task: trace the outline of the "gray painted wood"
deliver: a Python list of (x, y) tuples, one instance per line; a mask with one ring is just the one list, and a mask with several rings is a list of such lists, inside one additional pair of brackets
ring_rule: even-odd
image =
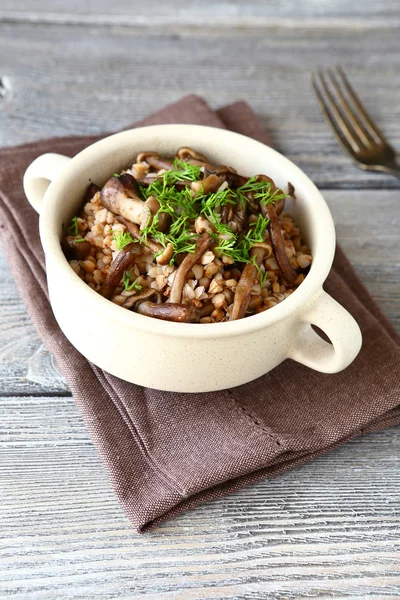
[(78, 23), (102, 24), (106, 25), (115, 24), (126, 26), (138, 25), (143, 26), (162, 25), (163, 27), (171, 25), (189, 25), (201, 28), (206, 23), (208, 28), (217, 26), (226, 27), (244, 26), (261, 27), (275, 23), (291, 26), (297, 26), (300, 19), (315, 26), (330, 26), (354, 28), (354, 23), (348, 19), (355, 19), (358, 27), (371, 27), (371, 18), (378, 25), (386, 28), (399, 22), (399, 13), (397, 0), (385, 0), (378, 3), (374, 0), (359, 0), (352, 2), (345, 0), (336, 0), (332, 2), (321, 2), (321, 0), (309, 0), (305, 3), (294, 0), (254, 0), (245, 3), (240, 0), (217, 0), (211, 4), (202, 0), (165, 0), (161, 3), (154, 3), (151, 7), (140, 0), (121, 0), (111, 3), (107, 0), (98, 0), (94, 2), (82, 2), (78, 0), (25, 0), (16, 4), (14, 0), (2, 0), (0, 11), (0, 19), (13, 22)]
[(355, 26), (350, 32), (346, 29), (305, 27), (265, 27), (262, 31), (247, 28), (186, 30), (178, 27), (175, 32), (167, 28), (85, 27), (56, 25), (0, 24), (0, 75), (3, 79), (3, 96), (0, 100), (0, 144), (11, 144), (58, 134), (94, 133), (119, 129), (187, 93), (193, 92), (204, 96), (213, 108), (245, 97), (270, 130), (275, 146), (295, 161), (320, 185), (327, 187), (390, 187), (398, 189), (400, 184), (396, 178), (359, 171), (340, 151), (319, 112), (309, 84), (309, 72), (319, 66), (339, 62), (343, 64), (371, 113), (396, 147), (400, 150), (400, 89), (396, 75), (400, 72), (399, 31), (394, 27), (383, 30), (372, 27), (367, 32)]
[[(400, 428), (360, 438), (299, 469), (181, 515), (142, 537), (135, 533), (119, 507), (67, 387), (36, 334), (0, 253), (0, 598), (61, 599), (133, 598), (186, 600), (203, 599), (396, 598), (400, 597), (400, 483), (399, 474)], [(190, 92), (202, 94), (213, 107), (246, 97), (273, 135), (274, 144), (304, 169), (322, 187), (335, 218), (338, 238), (364, 283), (387, 316), (400, 328), (400, 266), (395, 248), (398, 244), (399, 182), (393, 178), (359, 172), (340, 152), (317, 110), (307, 79), (310, 69), (341, 61), (370, 111), (400, 150), (400, 98), (399, 5), (397, 0), (371, 1), (297, 2), (293, 0), (213, 2), (173, 0), (151, 5), (132, 0), (86, 2), (55, 0), (2, 0), (0, 7), (0, 145), (10, 145), (47, 136), (115, 130)]]
[(58, 598), (82, 599), (115, 598), (187, 599), (246, 598), (396, 598), (400, 590), (400, 428), (359, 439), (303, 467), (172, 519), (153, 532), (142, 536), (136, 534), (118, 506), (101, 464), (71, 398), (10, 398), (3, 400), (0, 410), (0, 431), (2, 435), (0, 482), (2, 493), (1, 527), (0, 596), (29, 599)]

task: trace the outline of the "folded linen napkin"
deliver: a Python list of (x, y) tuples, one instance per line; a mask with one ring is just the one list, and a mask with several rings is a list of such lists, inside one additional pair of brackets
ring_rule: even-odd
[[(257, 380), (240, 387), (219, 392), (196, 394), (169, 393), (145, 388), (125, 382), (95, 367), (74, 349), (59, 329), (48, 302), (43, 253), (38, 234), (38, 218), (24, 196), (22, 182), (24, 172), (33, 159), (45, 152), (57, 152), (72, 156), (99, 138), (94, 136), (51, 139), (0, 150), (0, 235), (7, 260), (30, 315), (45, 345), (53, 354), (70, 387), (94, 442), (107, 467), (116, 493), (127, 514), (139, 531), (143, 531), (182, 511), (303, 463), (362, 433), (395, 425), (400, 422), (400, 360), (399, 337), (362, 285), (340, 248), (337, 249), (334, 266), (324, 288), (357, 319), (363, 334), (363, 347), (357, 359), (343, 372), (333, 375), (321, 374), (289, 360)], [(232, 129), (269, 144), (268, 134), (246, 103), (238, 102), (213, 113), (201, 98), (188, 96), (136, 125), (167, 123), (192, 123)]]

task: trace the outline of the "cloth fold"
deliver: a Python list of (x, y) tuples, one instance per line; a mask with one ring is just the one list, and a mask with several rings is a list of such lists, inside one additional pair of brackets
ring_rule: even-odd
[[(356, 318), (363, 332), (363, 347), (357, 359), (343, 372), (333, 375), (325, 375), (288, 360), (266, 375), (246, 385), (220, 392), (200, 394), (185, 394), (162, 392), (130, 384), (110, 375), (90, 363), (74, 349), (59, 329), (48, 302), (43, 253), (38, 234), (38, 217), (24, 197), (22, 182), (24, 171), (35, 158), (45, 152), (57, 152), (72, 156), (101, 136), (81, 136), (46, 140), (0, 150), (0, 236), (6, 258), (28, 311), (46, 347), (53, 353), (62, 374), (66, 378), (93, 440), (108, 470), (116, 493), (127, 514), (139, 531), (143, 531), (182, 511), (267, 477), (271, 477), (322, 454), (355, 436), (400, 423), (400, 361), (399, 336), (365, 289), (341, 250), (337, 248), (334, 265), (324, 287), (336, 299)], [(261, 123), (245, 102), (238, 102), (214, 112), (198, 96), (188, 96), (135, 125), (139, 126), (162, 123), (192, 123), (232, 129), (270, 145), (270, 140)]]

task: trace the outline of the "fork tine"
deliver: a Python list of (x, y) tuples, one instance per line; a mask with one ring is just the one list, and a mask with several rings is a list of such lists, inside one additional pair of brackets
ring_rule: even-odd
[(311, 82), (315, 93), (322, 113), (324, 117), (327, 122), (331, 127), (335, 137), (337, 141), (344, 151), (348, 153), (353, 160), (355, 158), (353, 149), (349, 143), (348, 143), (347, 139), (343, 137), (342, 132), (339, 128), (336, 122), (331, 115), (327, 104), (318, 86), (316, 77), (315, 73), (312, 73), (311, 78)]
[(340, 130), (343, 136), (351, 146), (354, 152), (357, 152), (362, 149), (362, 144), (355, 132), (351, 131), (346, 121), (345, 121), (327, 84), (323, 73), (320, 69), (319, 74), (319, 78), (322, 89), (329, 104), (329, 111), (336, 121), (336, 125)]
[(368, 147), (375, 143), (374, 140), (358, 117), (354, 112), (354, 109), (350, 105), (344, 95), (340, 87), (335, 74), (332, 70), (328, 69), (328, 72), (330, 79), (340, 103), (345, 117), (363, 144)]
[(339, 74), (343, 84), (351, 100), (357, 109), (360, 116), (362, 116), (365, 126), (368, 130), (371, 136), (378, 142), (383, 144), (387, 143), (383, 134), (377, 127), (367, 112), (365, 108), (361, 102), (358, 96), (350, 84), (344, 72), (340, 66), (337, 66), (337, 71)]

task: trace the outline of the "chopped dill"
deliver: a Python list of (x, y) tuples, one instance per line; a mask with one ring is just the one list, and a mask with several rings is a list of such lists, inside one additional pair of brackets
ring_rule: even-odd
[(119, 179), (120, 178), (120, 174), (116, 173), (114, 173), (113, 176), (114, 177)]
[(74, 216), (71, 220), (71, 225), (66, 229), (71, 232), (73, 236), (78, 236), (79, 234), (78, 222), (77, 221), (78, 217), (76, 216)]
[(180, 181), (196, 181), (200, 179), (201, 168), (197, 165), (193, 165), (179, 159), (175, 158), (173, 162), (173, 169), (166, 171), (162, 176), (169, 184), (174, 183)]
[(254, 194), (254, 198), (259, 200), (260, 204), (266, 205), (272, 203), (274, 203), (285, 198), (285, 194), (278, 189), (271, 193), (271, 187), (264, 191)]
[(135, 281), (131, 282), (132, 272), (132, 270), (127, 270), (129, 271), (124, 271), (123, 278), (123, 282), (124, 290), (126, 291), (130, 291), (133, 289), (139, 291), (143, 288), (142, 287), (141, 285), (137, 283), (139, 277), (136, 278)]
[(261, 286), (262, 288), (264, 284), (268, 279), (268, 271), (262, 272), (260, 268), (258, 268), (259, 272), (259, 282)]
[[(257, 200), (264, 203), (277, 201), (281, 196), (276, 190), (272, 193), (273, 187), (270, 182), (258, 181), (256, 176), (251, 178), (242, 186), (235, 190), (229, 188), (209, 194), (193, 194), (190, 185), (190, 181), (199, 181), (201, 173), (200, 167), (175, 159), (173, 163), (173, 168), (159, 176), (147, 187), (140, 185), (141, 195), (146, 199), (153, 195), (161, 206), (154, 216), (150, 217), (146, 226), (142, 231), (142, 239), (146, 240), (149, 236), (160, 243), (165, 247), (168, 243), (172, 244), (174, 252), (170, 264), (174, 264), (178, 254), (185, 253), (194, 253), (197, 237), (193, 231), (196, 218), (201, 214), (212, 224), (215, 230), (214, 236), (216, 241), (214, 249), (219, 254), (228, 256), (236, 262), (246, 263), (250, 262), (250, 249), (256, 244), (264, 241), (265, 232), (269, 221), (259, 214), (256, 222), (250, 226), (246, 234), (239, 237), (235, 235), (229, 225), (221, 222), (223, 209), (227, 205), (242, 201), (247, 202), (246, 194), (252, 192)], [(167, 233), (161, 233), (158, 229), (160, 217), (164, 212), (170, 216), (170, 225)], [(178, 182), (188, 182), (183, 189), (175, 185)]]
[(119, 251), (126, 246), (131, 243), (135, 241), (129, 232), (123, 233), (118, 230), (113, 232), (113, 238), (116, 243), (117, 249)]
[(85, 238), (80, 238), (73, 240), (77, 243), (79, 243), (87, 241)]
[(249, 229), (244, 238), (251, 247), (256, 243), (260, 243), (264, 241), (265, 232), (269, 222), (269, 219), (265, 219), (261, 213), (259, 213), (256, 222), (250, 224)]

